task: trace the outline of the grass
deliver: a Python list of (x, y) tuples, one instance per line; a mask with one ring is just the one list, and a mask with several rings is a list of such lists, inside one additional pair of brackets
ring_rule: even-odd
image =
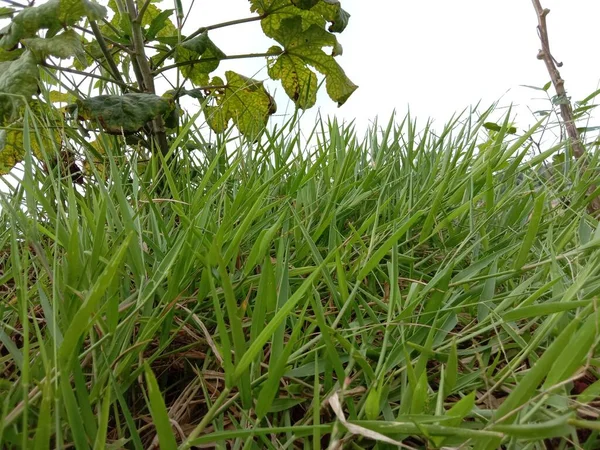
[[(454, 119), (441, 130), (421, 129), (410, 117), (371, 129), (363, 140), (349, 126), (319, 121), (309, 137), (298, 135), (291, 125), (268, 134), (259, 144), (237, 140), (217, 141), (209, 158), (198, 152), (173, 152), (167, 161), (145, 161), (135, 152), (124, 153), (118, 137), (103, 136), (95, 149), (65, 127), (65, 141), (91, 155), (103, 151), (105, 164), (87, 168), (93, 173), (85, 184), (75, 186), (59, 167), (44, 173), (32, 158), (52, 118), (28, 115), (25, 144), (29, 149), (21, 182), (0, 198), (0, 374), (0, 440), (3, 448), (183, 449), (212, 447), (237, 449), (324, 448), (433, 448), (490, 449), (599, 448), (599, 356), (600, 226), (585, 210), (593, 173), (547, 162), (564, 151), (562, 144), (537, 154), (530, 145), (543, 124), (516, 136), (507, 134), (508, 118), (499, 132), (484, 129), (492, 111)], [(203, 144), (200, 131), (191, 122), (177, 144)], [(594, 154), (587, 167), (598, 167)]]

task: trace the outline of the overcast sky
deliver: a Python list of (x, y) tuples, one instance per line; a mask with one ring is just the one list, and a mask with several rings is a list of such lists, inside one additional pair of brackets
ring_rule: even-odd
[[(342, 5), (352, 16), (348, 27), (338, 38), (344, 48), (344, 54), (337, 59), (348, 75), (360, 87), (340, 109), (321, 91), (317, 105), (323, 114), (349, 120), (355, 119), (361, 129), (376, 116), (386, 122), (394, 108), (402, 116), (410, 105), (411, 112), (420, 118), (433, 117), (438, 123), (446, 120), (455, 112), (483, 100), (485, 107), (498, 99), (501, 105), (518, 104), (519, 125), (525, 126), (535, 122), (527, 108), (535, 110), (547, 107), (548, 103), (535, 102), (541, 93), (518, 86), (525, 85), (543, 86), (549, 79), (544, 63), (536, 58), (540, 44), (536, 31), (537, 20), (531, 0), (418, 0), (341, 0)], [(597, 55), (600, 38), (600, 0), (541, 0), (543, 6), (552, 9), (548, 19), (551, 49), (556, 59), (565, 63), (561, 70), (569, 94), (577, 101), (597, 89), (600, 76), (600, 59)], [(244, 0), (196, 0), (184, 32), (188, 34), (201, 26), (249, 16), (249, 3)], [(274, 42), (263, 36), (257, 22), (211, 32), (212, 40), (228, 54), (265, 51)], [(258, 78), (267, 78), (264, 59), (225, 61), (219, 70), (229, 69)], [(270, 90), (277, 90), (278, 114), (292, 109), (279, 83), (267, 83)], [(190, 7), (190, 0), (183, 0), (184, 8)], [(164, 7), (171, 7), (171, 0), (165, 0)], [(310, 122), (314, 111), (304, 118)]]

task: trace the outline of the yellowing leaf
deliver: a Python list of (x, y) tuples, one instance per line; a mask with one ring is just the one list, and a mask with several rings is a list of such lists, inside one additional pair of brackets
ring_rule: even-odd
[(105, 131), (112, 134), (133, 133), (141, 129), (146, 123), (168, 111), (172, 106), (172, 102), (156, 95), (147, 93), (129, 93), (122, 95), (103, 95), (77, 101), (75, 105), (71, 105), (70, 109), (78, 109), (78, 120), (97, 120)]
[(294, 5), (291, 0), (250, 0), (252, 11), (256, 12), (262, 16), (261, 25), (265, 34), (270, 37), (274, 37), (280, 27), (283, 20), (300, 17), (302, 26), (304, 30), (308, 29), (312, 24), (324, 28), (326, 24), (326, 19), (318, 12), (311, 9), (303, 9)]
[[(15, 165), (23, 160), (25, 155), (25, 149), (23, 143), (23, 132), (21, 123), (17, 122), (12, 124), (4, 130), (0, 130), (0, 175), (7, 174)], [(38, 141), (38, 136), (35, 131), (30, 131), (30, 145), (33, 153), (38, 159), (43, 160), (43, 153), (53, 154), (56, 147), (52, 140), (57, 143), (60, 142), (60, 134), (55, 131), (52, 137), (45, 135), (41, 136), (42, 142), (42, 147)]]
[[(227, 85), (216, 94), (217, 106), (206, 106), (204, 110), (207, 122), (212, 129), (219, 134), (227, 129), (230, 119), (236, 125), (241, 133), (247, 136), (256, 137), (264, 128), (270, 115), (275, 114), (276, 106), (274, 100), (265, 89), (262, 82), (248, 78), (231, 71), (226, 71)], [(223, 81), (216, 76), (211, 83), (214, 87), (223, 85)]]
[(325, 76), (326, 89), (330, 97), (341, 106), (358, 87), (346, 76), (343, 70), (331, 55), (326, 54), (321, 48), (326, 46), (337, 47), (337, 41), (334, 36), (318, 26), (312, 25), (304, 31), (299, 17), (282, 20), (280, 27), (273, 36), (284, 48), (283, 53), (276, 58), (272, 58), (269, 63), (269, 75), (275, 79), (280, 79), (288, 96), (301, 108), (306, 108), (314, 105), (316, 97), (316, 75), (306, 65), (312, 66)]
[(316, 98), (318, 83), (316, 74), (307, 67), (303, 59), (292, 54), (283, 54), (267, 67), (270, 78), (281, 80), (285, 91), (298, 107), (302, 109), (307, 109), (312, 107), (316, 102)]
[(15, 61), (0, 62), (0, 124), (15, 120), (18, 106), (23, 104), (20, 97), (23, 97), (28, 100), (37, 93), (39, 72), (35, 58), (30, 51), (26, 51)]
[(18, 163), (24, 159), (25, 152), (22, 145), (22, 132), (18, 133), (13, 131), (0, 130), (0, 175), (4, 175), (10, 172), (11, 169)]
[(329, 31), (334, 32), (342, 32), (347, 25), (350, 15), (342, 9), (339, 0), (250, 0), (251, 6), (251, 10), (263, 16), (261, 23), (263, 30), (267, 36), (274, 37), (274, 35), (280, 27), (283, 20), (298, 17), (302, 18), (302, 26), (303, 30), (308, 29), (311, 25), (315, 25), (321, 28), (325, 28), (326, 24), (330, 22)]
[(61, 92), (53, 90), (49, 92), (49, 100), (53, 103), (70, 103), (75, 102), (77, 98), (73, 95), (69, 93)]

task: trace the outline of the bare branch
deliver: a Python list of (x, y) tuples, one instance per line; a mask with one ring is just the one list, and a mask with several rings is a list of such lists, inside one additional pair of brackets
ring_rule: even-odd
[[(152, 73), (148, 59), (145, 53), (145, 47), (143, 34), (140, 21), (142, 17), (137, 12), (134, 0), (127, 0), (126, 3), (130, 19), (132, 30), (132, 38), (134, 49), (134, 54), (137, 65), (141, 74), (143, 85), (143, 90), (155, 94), (156, 92), (154, 82), (154, 77)], [(154, 134), (158, 142), (159, 147), (162, 153), (166, 154), (169, 148), (166, 135), (164, 122), (162, 117), (157, 117), (152, 122)]]
[(538, 33), (543, 47), (539, 51), (537, 57), (545, 63), (552, 82), (555, 88), (558, 99), (562, 119), (572, 146), (574, 155), (579, 158), (583, 155), (585, 151), (580, 141), (579, 134), (576, 127), (570, 101), (567, 96), (565, 88), (565, 82), (562, 78), (558, 69), (562, 64), (557, 62), (550, 50), (546, 18), (550, 10), (542, 7), (539, 0), (532, 0), (538, 19)]
[[(551, 10), (542, 7), (540, 0), (532, 0), (538, 20), (538, 34), (540, 38), (542, 46), (538, 53), (537, 58), (544, 62), (556, 91), (561, 117), (565, 127), (574, 155), (577, 159), (584, 157), (585, 149), (580, 139), (579, 133), (576, 126), (571, 103), (566, 93), (565, 82), (562, 78), (558, 69), (562, 64), (557, 61), (551, 53), (548, 35), (547, 23), (546, 19)], [(593, 213), (600, 211), (600, 197), (595, 196), (588, 205), (588, 212)], [(588, 194), (592, 193), (596, 190), (596, 186), (590, 186)], [(587, 166), (583, 165), (584, 171)]]

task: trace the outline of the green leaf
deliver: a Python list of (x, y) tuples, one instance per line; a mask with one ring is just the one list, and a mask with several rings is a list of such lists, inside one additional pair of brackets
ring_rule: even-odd
[(0, 62), (11, 61), (13, 61), (17, 59), (22, 55), (25, 50), (23, 48), (19, 48), (12, 50), (6, 50), (2, 48), (0, 48)]
[(447, 426), (460, 426), (461, 421), (469, 414), (475, 405), (475, 392), (470, 393), (457, 402), (446, 412), (446, 416), (453, 418), (447, 422)]
[(381, 408), (381, 399), (382, 389), (380, 385), (372, 386), (367, 395), (365, 403), (365, 410), (366, 416), (368, 420), (376, 420), (379, 416)]
[[(178, 32), (177, 29), (173, 23), (169, 18), (173, 10), (171, 9), (163, 11), (158, 7), (150, 3), (147, 8), (142, 21), (142, 27), (147, 27), (146, 37), (149, 41), (159, 37), (177, 36)], [(141, 8), (145, 2), (145, 0), (137, 0), (138, 8)]]
[(26, 51), (20, 58), (14, 61), (0, 62), (0, 123), (5, 123), (16, 119), (19, 106), (23, 104), (17, 96), (21, 96), (28, 100), (37, 93), (39, 72), (35, 58), (30, 51)]
[[(270, 115), (274, 114), (276, 110), (276, 105), (274, 100), (268, 93), (264, 87), (263, 82), (248, 78), (231, 71), (226, 71), (227, 83), (223, 89), (218, 89), (215, 93), (217, 106), (205, 106), (204, 110), (207, 122), (216, 133), (223, 133), (227, 128), (231, 119), (243, 135), (255, 136), (263, 130)], [(223, 86), (223, 80), (215, 76), (210, 84), (214, 86)]]
[(188, 64), (180, 67), (181, 74), (189, 79), (194, 84), (198, 86), (206, 86), (209, 81), (209, 74), (218, 68), (221, 59), (226, 56), (210, 39), (207, 32), (205, 32), (190, 40), (184, 42), (176, 47), (175, 56), (175, 62), (180, 63), (193, 62), (193, 64)]
[(14, 14), (16, 11), (15, 9), (7, 7), (0, 7), (0, 19), (4, 19), (11, 18)]
[(165, 403), (159, 386), (153, 372), (146, 362), (144, 365), (148, 394), (150, 410), (153, 421), (158, 437), (160, 448), (167, 450), (173, 450), (177, 449), (177, 444), (173, 432)]
[(75, 31), (71, 29), (51, 38), (33, 38), (23, 39), (22, 43), (34, 53), (38, 60), (44, 60), (47, 56), (52, 56), (64, 59), (72, 57), (76, 57), (82, 61), (86, 61), (86, 55), (79, 35)]
[(514, 264), (514, 268), (517, 270), (521, 269), (523, 265), (528, 261), (529, 253), (535, 242), (539, 233), (539, 228), (542, 217), (545, 202), (546, 192), (543, 192), (536, 197), (533, 210), (527, 231), (522, 243), (520, 250)]
[[(160, 37), (177, 37), (177, 29), (169, 18), (173, 10), (167, 10), (163, 11), (151, 2), (146, 8), (140, 24), (148, 41), (155, 40)], [(126, 10), (121, 11), (115, 0), (109, 0), (108, 6), (114, 13), (110, 23), (112, 27), (104, 25), (100, 27), (103, 33), (124, 43), (128, 42), (131, 32), (131, 24), (129, 15)], [(143, 7), (145, 0), (136, 0), (138, 10)], [(115, 35), (115, 29), (119, 31)]]
[(173, 13), (173, 9), (168, 9), (161, 12), (160, 10), (153, 5), (149, 5), (157, 9), (159, 12), (153, 18), (154, 9), (147, 8), (146, 14), (150, 14), (151, 22), (148, 28), (145, 32), (145, 36), (148, 41), (153, 41), (159, 34), (168, 33), (165, 35), (170, 36), (177, 32), (176, 31), (175, 27), (169, 19), (170, 15)]
[(274, 79), (280, 79), (285, 91), (298, 107), (305, 109), (313, 106), (316, 100), (316, 92), (317, 88), (316, 75), (306, 66), (312, 66), (325, 76), (326, 89), (330, 97), (340, 105), (344, 104), (357, 87), (346, 75), (333, 56), (325, 53), (322, 48), (326, 46), (338, 48), (336, 37), (316, 25), (312, 25), (307, 29), (303, 30), (301, 18), (295, 17), (281, 21), (281, 27), (272, 35), (284, 48), (283, 52), (276, 58), (270, 56), (268, 64), (269, 75)]
[[(492, 131), (499, 132), (502, 130), (502, 126), (496, 123), (492, 122), (485, 122), (483, 125), (485, 129)], [(507, 128), (506, 133), (513, 134), (515, 134), (517, 131), (516, 127), (511, 126)]]
[(289, 358), (302, 329), (302, 325), (304, 321), (304, 317), (308, 303), (307, 303), (304, 308), (290, 338), (286, 344), (281, 354), (276, 359), (272, 354), (269, 363), (269, 368), (267, 380), (263, 385), (256, 401), (256, 412), (257, 418), (262, 419), (269, 412), (273, 410), (272, 406), (280, 386), (281, 380), (289, 363)]
[(59, 349), (59, 356), (61, 360), (65, 362), (72, 358), (79, 342), (80, 337), (84, 334), (87, 328), (91, 326), (90, 319), (99, 302), (103, 297), (110, 284), (121, 268), (121, 265), (126, 256), (129, 245), (133, 237), (133, 233), (129, 233), (124, 239), (119, 247), (115, 250), (114, 255), (108, 263), (103, 271), (98, 277), (75, 314), (64, 335), (64, 339)]
[(112, 134), (131, 133), (137, 132), (149, 121), (167, 112), (172, 106), (172, 102), (168, 99), (147, 93), (129, 93), (122, 95), (103, 95), (77, 101), (74, 105), (69, 105), (70, 109), (78, 109), (78, 120), (97, 120), (105, 131)]
[(51, 36), (61, 29), (79, 22), (82, 18), (87, 17), (92, 20), (97, 20), (103, 18), (106, 14), (106, 8), (93, 1), (85, 0), (51, 0), (39, 6), (26, 8), (14, 17), (10, 25), (3, 30), (0, 40), (0, 47), (6, 49), (10, 49), (17, 45), (21, 39), (34, 36), (36, 32), (42, 29), (49, 29), (48, 35)]

